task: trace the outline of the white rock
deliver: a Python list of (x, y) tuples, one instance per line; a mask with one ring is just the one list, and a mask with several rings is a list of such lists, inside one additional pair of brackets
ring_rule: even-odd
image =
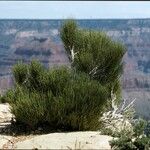
[(10, 107), (9, 104), (0, 104), (0, 123), (10, 121), (11, 120), (13, 115), (12, 115), (10, 111)]
[(37, 136), (27, 140), (20, 142), (16, 143), (15, 148), (18, 149), (31, 149), (35, 148), (42, 149), (102, 149), (106, 150), (107, 149), (111, 149), (109, 142), (112, 138), (112, 137), (104, 135), (100, 135), (99, 132), (96, 132), (88, 131), (86, 132), (78, 132), (60, 133), (52, 133), (50, 134)]
[(5, 144), (10, 140), (13, 138), (10, 136), (8, 136), (0, 135), (0, 149), (3, 149), (4, 144)]

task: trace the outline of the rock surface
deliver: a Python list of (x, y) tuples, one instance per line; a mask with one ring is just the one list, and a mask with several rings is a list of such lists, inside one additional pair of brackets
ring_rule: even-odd
[(7, 126), (11, 125), (11, 121), (13, 116), (10, 111), (10, 107), (9, 104), (5, 103), (6, 104), (0, 104), (0, 133), (3, 133), (4, 131)]
[(7, 104), (0, 104), (0, 126), (1, 124), (1, 123), (8, 122), (10, 122), (13, 116), (10, 112), (10, 108), (9, 104), (5, 103)]
[(0, 149), (3, 149), (5, 144), (9, 142), (12, 138), (12, 136), (8, 136), (0, 135)]
[(11, 120), (13, 115), (12, 115), (10, 111), (10, 107), (9, 104), (5, 103), (7, 104), (0, 104), (0, 149), (4, 148), (4, 145), (9, 142), (10, 142), (10, 141), (12, 138), (12, 136), (3, 135), (5, 134), (3, 133), (6, 127), (11, 124)]
[(100, 135), (99, 132), (96, 132), (89, 131), (85, 132), (78, 132), (60, 133), (55, 133), (44, 135), (37, 136), (27, 140), (16, 143), (15, 148), (16, 149), (36, 149), (34, 148), (41, 149), (102, 149), (106, 150), (107, 149), (111, 149), (109, 142), (112, 138), (113, 137), (102, 135)]

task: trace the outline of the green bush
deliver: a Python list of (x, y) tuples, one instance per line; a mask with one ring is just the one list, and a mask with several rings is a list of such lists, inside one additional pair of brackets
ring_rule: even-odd
[[(101, 115), (103, 107), (106, 102), (108, 95), (106, 89), (96, 82), (94, 81), (90, 81), (90, 79), (85, 79), (85, 77), (79, 78), (77, 75), (70, 83), (66, 85), (63, 91), (59, 96), (54, 98), (53, 105), (51, 105), (55, 116), (49, 117), (48, 117), (51, 121), (51, 118), (57, 118), (55, 122), (55, 126), (62, 126), (65, 128), (69, 127), (69, 129), (76, 130), (94, 130), (98, 129), (99, 125), (99, 124), (98, 120)], [(49, 116), (53, 115), (52, 114), (51, 111)]]
[(136, 147), (136, 149), (143, 150), (148, 150), (150, 147), (150, 138), (148, 137), (144, 137), (144, 136), (140, 138), (136, 138), (135, 142), (134, 140), (134, 144)]
[(35, 127), (41, 122), (41, 123), (45, 121), (44, 120), (46, 112), (46, 102), (43, 95), (42, 100), (41, 97), (38, 92), (30, 92), (30, 94), (27, 90), (25, 93), (25, 89), (22, 89), (19, 94), (16, 98), (14, 103), (11, 103), (12, 109), (12, 113), (15, 115), (17, 122), (22, 123), (30, 127), (31, 129)]
[(0, 95), (0, 103), (4, 103), (3, 100), (3, 98), (1, 94)]
[[(70, 21), (66, 21), (62, 27), (61, 32), (61, 38), (64, 44), (64, 45), (69, 57), (71, 57), (71, 51), (75, 51), (73, 52), (76, 53), (74, 57), (74, 61), (72, 62), (72, 66), (73, 66), (78, 70), (85, 73), (91, 75), (89, 76), (97, 80), (102, 84), (106, 84), (111, 83), (118, 79), (118, 78), (122, 72), (123, 69), (122, 64), (123, 66), (122, 58), (126, 51), (125, 47), (120, 43), (114, 41), (108, 36), (103, 32), (96, 31), (90, 30), (86, 30), (80, 29), (77, 25), (74, 20), (68, 20)], [(91, 71), (95, 68), (97, 68), (95, 73)]]
[(150, 138), (146, 137), (136, 138), (133, 142), (133, 137), (123, 136), (125, 135), (121, 136), (119, 139), (113, 140), (111, 141), (110, 144), (114, 150), (149, 150), (150, 146)]
[(150, 120), (146, 122), (148, 123), (147, 124), (145, 130), (145, 134), (148, 136), (146, 137), (150, 137)]
[(61, 38), (64, 44), (65, 49), (68, 55), (68, 57), (71, 61), (71, 65), (75, 70), (83, 72), (89, 75), (92, 79), (96, 80), (101, 84), (108, 87), (111, 92), (112, 89), (114, 94), (115, 93), (117, 98), (115, 102), (119, 104), (121, 91), (120, 82), (119, 78), (123, 70), (123, 63), (122, 58), (126, 51), (125, 47), (121, 44), (112, 40), (112, 39), (103, 32), (96, 31), (90, 30), (85, 30), (81, 28), (80, 29), (74, 20), (66, 20), (61, 29)]
[[(47, 70), (38, 62), (33, 61), (30, 65), (27, 65), (29, 72), (26, 84), (19, 82), (21, 84), (16, 84), (15, 90), (11, 90), (11, 94), (7, 94), (7, 99), (12, 107), (12, 113), (16, 116), (16, 121), (24, 124), (32, 128), (36, 127), (38, 124), (47, 123), (53, 128), (59, 129), (61, 128), (65, 130), (93, 130), (98, 129), (99, 125), (98, 120), (102, 113), (103, 108), (107, 102), (108, 98), (108, 92), (106, 88), (96, 81), (90, 79), (90, 77), (83, 73), (77, 73), (67, 68), (63, 67), (59, 68), (60, 69), (55, 68), (51, 70)], [(15, 73), (19, 73), (16, 71), (20, 71), (21, 67), (17, 70), (15, 65)]]
[(0, 97), (0, 101), (3, 103), (10, 103), (14, 94), (14, 90), (12, 89), (11, 89), (7, 91), (4, 95)]
[(136, 150), (136, 148), (132, 142), (132, 141), (131, 137), (126, 136), (122, 136), (118, 139), (112, 140), (110, 143), (110, 144), (112, 148), (112, 149), (117, 150)]
[(27, 74), (28, 70), (27, 65), (22, 63), (23, 62), (18, 62), (13, 68), (13, 73), (15, 80), (16, 83), (19, 84), (23, 84), (25, 81), (27, 77), (28, 73)]
[[(71, 63), (71, 69), (64, 67), (49, 69), (45, 69), (39, 61), (33, 61), (29, 64), (18, 63), (18, 64), (14, 66), (13, 71), (15, 81), (15, 85), (14, 89), (7, 93), (4, 99), (10, 103), (12, 111), (16, 117), (16, 121), (25, 124), (31, 128), (35, 128), (40, 124), (48, 123), (50, 127), (57, 129), (72, 130), (97, 130), (100, 126), (99, 119), (106, 108), (110, 103), (111, 96), (110, 91), (112, 90), (117, 95), (117, 99), (119, 98), (120, 90), (120, 84), (119, 79), (122, 68), (122, 58), (125, 51), (124, 47), (120, 44), (111, 40), (106, 34), (100, 32), (90, 31), (79, 29), (74, 21), (70, 20), (62, 25), (61, 36), (66, 51)], [(96, 68), (96, 72), (91, 70)]]
[(123, 131), (122, 130), (122, 134), (120, 134), (120, 137), (116, 139), (113, 139), (111, 142), (110, 140), (110, 144), (112, 148), (118, 150), (118, 149), (121, 150), (148, 150), (150, 147), (150, 138), (146, 135), (144, 134), (144, 130), (146, 126), (146, 122), (140, 119), (141, 120), (139, 120), (133, 124), (134, 129), (134, 133), (130, 134), (132, 133), (127, 133)]

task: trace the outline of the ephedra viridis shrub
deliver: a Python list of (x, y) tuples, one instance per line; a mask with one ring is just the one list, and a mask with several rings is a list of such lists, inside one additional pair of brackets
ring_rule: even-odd
[(44, 68), (41, 63), (37, 61), (33, 61), (29, 64), (18, 63), (13, 68), (13, 72), (15, 83), (15, 88), (8, 92), (12, 94), (5, 95), (5, 99), (8, 100), (12, 107), (12, 111), (16, 118), (16, 121), (26, 125), (31, 128), (35, 128), (40, 125), (46, 123), (53, 129), (61, 129), (69, 131), (72, 130), (95, 130), (100, 127), (99, 118), (108, 104), (111, 98), (110, 91), (113, 89), (119, 100), (120, 90), (119, 78), (122, 71), (122, 58), (125, 52), (125, 48), (120, 44), (111, 40), (110, 38), (103, 33), (99, 32), (80, 29), (73, 20), (68, 20), (62, 25), (61, 32), (61, 36), (66, 52), (71, 64), (71, 68), (63, 66), (61, 67), (56, 67), (49, 69)]

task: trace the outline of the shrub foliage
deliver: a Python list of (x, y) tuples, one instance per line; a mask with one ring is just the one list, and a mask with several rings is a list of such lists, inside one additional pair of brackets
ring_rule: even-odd
[(110, 91), (113, 90), (113, 91), (117, 96), (117, 100), (119, 100), (120, 96), (120, 81), (119, 79), (121, 74), (123, 70), (123, 65), (122, 58), (126, 51), (125, 47), (121, 44), (117, 42), (115, 42), (103, 32), (88, 30), (81, 29), (79, 28), (74, 20), (67, 20), (62, 27), (61, 33), (61, 37), (63, 42), (69, 58), (71, 58), (72, 53), (74, 52), (74, 54), (72, 62), (72, 66), (76, 71), (80, 71), (85, 73), (89, 75), (91, 79), (97, 80), (99, 83), (103, 85), (108, 87)]
[(99, 32), (80, 29), (73, 20), (68, 20), (63, 25), (61, 29), (61, 37), (66, 51), (71, 63), (72, 68), (62, 67), (50, 69), (45, 69), (39, 61), (33, 61), (29, 64), (18, 63), (14, 66), (13, 71), (15, 82), (15, 88), (6, 93), (5, 100), (9, 102), (12, 107), (12, 111), (16, 118), (16, 121), (24, 124), (32, 128), (34, 128), (41, 124), (47, 123), (51, 127), (55, 129), (74, 130), (95, 130), (99, 128), (100, 124), (98, 121), (110, 99), (110, 90), (113, 88), (114, 93), (120, 93), (120, 88), (119, 79), (122, 69), (122, 58), (126, 49), (120, 44), (111, 40), (110, 38), (103, 33)]
[(112, 148), (116, 150), (144, 150), (148, 150), (150, 146), (150, 137), (144, 133), (144, 129), (146, 128), (146, 123), (147, 125), (146, 121), (140, 119), (134, 123), (133, 126), (134, 131), (133, 133), (127, 132), (122, 131), (122, 134), (118, 137), (120, 138), (114, 139), (111, 141), (110, 142)]
[(24, 64), (18, 64), (13, 68), (15, 69), (14, 73), (16, 84), (16, 88), (6, 94), (6, 98), (10, 103), (12, 107), (12, 111), (15, 116), (17, 121), (27, 125), (31, 128), (37, 127), (37, 125), (44, 123), (48, 123), (51, 127), (56, 129), (61, 128), (67, 130), (93, 130), (97, 129), (99, 125), (98, 120), (102, 112), (103, 107), (108, 98), (108, 92), (106, 88), (97, 82), (88, 78), (90, 77), (83, 73), (77, 73), (67, 68), (63, 67), (59, 68), (50, 70), (45, 69), (40, 63), (36, 61), (32, 61), (30, 65), (26, 65), (28, 71), (26, 72), (24, 81), (20, 82), (20, 75), (16, 76), (15, 73), (19, 74), (22, 67), (24, 68)]

